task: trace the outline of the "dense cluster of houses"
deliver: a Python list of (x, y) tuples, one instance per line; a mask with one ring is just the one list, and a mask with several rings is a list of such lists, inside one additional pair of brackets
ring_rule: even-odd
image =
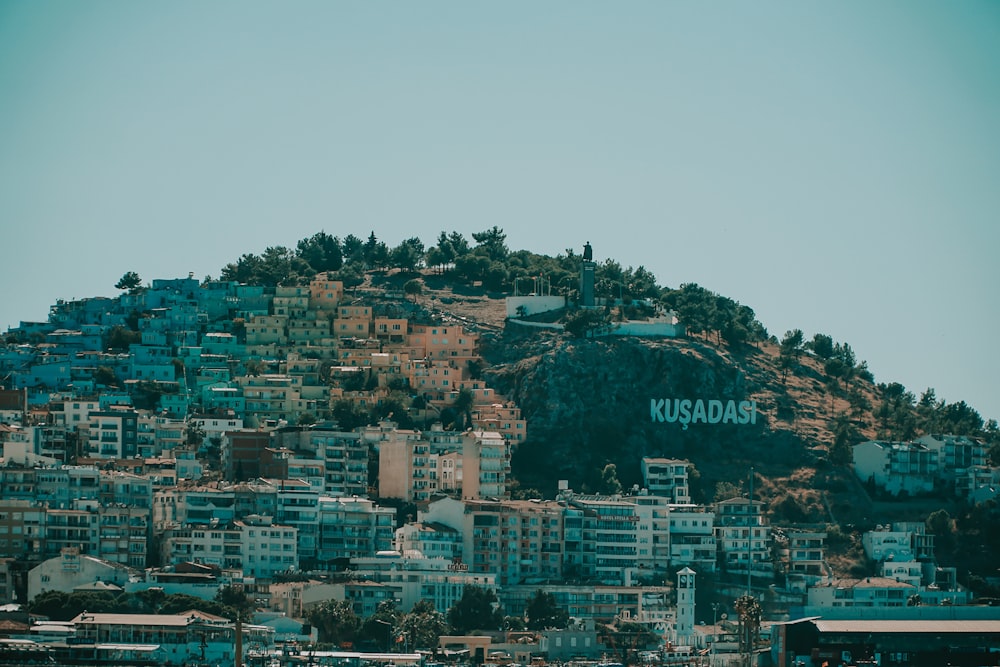
[[(512, 500), (509, 493), (511, 448), (527, 437), (520, 410), (473, 375), (479, 335), (458, 323), (414, 324), (398, 300), (374, 306), (346, 298), (342, 284), (321, 274), (307, 286), (267, 288), (187, 279), (153, 281), (151, 286), (116, 298), (56, 303), (45, 323), (21, 323), (0, 352), (0, 601), (24, 602), (48, 591), (157, 589), (211, 598), (224, 586), (241, 585), (270, 619), (303, 619), (310, 608), (329, 600), (350, 600), (359, 616), (369, 616), (387, 599), (406, 611), (420, 599), (447, 611), (471, 584), (495, 591), (508, 615), (522, 615), (531, 596), (542, 587), (580, 623), (632, 621), (646, 625), (669, 642), (705, 647), (724, 632), (724, 625), (700, 626), (694, 622), (695, 572), (737, 576), (779, 593), (804, 613), (842, 613), (850, 609), (964, 605), (971, 600), (951, 570), (934, 565), (933, 540), (921, 524), (882, 525), (864, 537), (865, 553), (880, 566), (880, 576), (850, 581), (835, 579), (825, 560), (825, 533), (820, 527), (774, 529), (761, 502), (737, 497), (709, 505), (691, 504), (686, 460), (643, 458), (643, 486), (623, 495), (591, 496), (563, 488), (553, 500)], [(980, 496), (984, 453), (970, 440), (936, 435), (906, 446), (872, 442), (854, 447), (858, 475), (889, 490), (918, 492), (944, 478), (974, 497)], [(214, 647), (193, 644), (198, 634), (219, 638), (218, 655), (223, 656), (231, 623), (199, 616), (159, 622), (142, 619), (142, 637), (172, 636), (167, 662), (180, 662)], [(337, 404), (368, 411), (402, 391), (419, 401), (407, 410), (431, 428), (404, 429), (388, 415), (377, 424), (345, 430), (329, 418)], [(106, 624), (111, 642), (139, 636), (131, 620), (90, 615), (49, 633), (100, 633)], [(432, 419), (455, 405), (461, 393), (469, 397), (466, 428), (454, 429)], [(108, 335), (137, 331), (126, 352), (107, 352)], [(274, 645), (274, 624), (254, 635), (260, 647)], [(897, 458), (912, 448), (934, 455)], [(353, 575), (332, 580), (318, 575), (335, 571)], [(284, 632), (308, 641), (300, 625)], [(410, 502), (416, 515), (397, 515)]]

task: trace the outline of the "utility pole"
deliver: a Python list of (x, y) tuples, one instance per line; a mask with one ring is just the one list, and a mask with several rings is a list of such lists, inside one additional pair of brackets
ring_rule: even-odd
[(748, 557), (747, 568), (748, 566), (747, 581), (747, 596), (751, 596), (752, 578), (752, 544), (753, 522), (753, 493), (754, 471), (752, 465), (750, 469), (749, 480), (748, 511), (747, 527), (748, 529), (748, 545), (747, 549)]

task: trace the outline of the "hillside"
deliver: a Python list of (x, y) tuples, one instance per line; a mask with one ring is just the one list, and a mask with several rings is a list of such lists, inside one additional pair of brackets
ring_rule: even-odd
[[(907, 417), (886, 413), (885, 385), (876, 385), (863, 371), (848, 378), (831, 378), (822, 359), (806, 351), (783, 365), (781, 346), (770, 338), (750, 344), (728, 344), (707, 333), (679, 338), (577, 338), (562, 332), (524, 328), (506, 321), (504, 293), (456, 283), (436, 274), (424, 272), (425, 288), (417, 300), (424, 317), (443, 318), (471, 325), (483, 335), (484, 376), (497, 391), (517, 403), (529, 425), (529, 440), (515, 452), (511, 471), (520, 494), (552, 497), (561, 479), (576, 491), (602, 491), (601, 472), (612, 463), (625, 490), (642, 483), (639, 462), (644, 455), (688, 459), (697, 470), (691, 491), (696, 502), (712, 502), (718, 493), (746, 492), (750, 471), (754, 471), (754, 497), (769, 504), (774, 521), (865, 526), (877, 521), (921, 518), (932, 508), (953, 507), (948, 501), (929, 500), (930, 505), (887, 503), (871, 498), (846, 464), (851, 444), (874, 438), (904, 439), (897, 423), (916, 424), (905, 405), (898, 410)], [(655, 422), (651, 417), (650, 400), (671, 399), (755, 401), (755, 424), (688, 424)], [(407, 274), (370, 276), (364, 287), (400, 287)]]
[[(881, 522), (924, 519), (932, 512), (945, 509), (956, 539), (942, 535), (947, 554), (961, 570), (992, 574), (1000, 527), (995, 501), (963, 507), (947, 492), (917, 501), (871, 497), (850, 471), (851, 445), (870, 439), (907, 440), (931, 432), (986, 439), (993, 464), (1000, 458), (1000, 430), (963, 402), (945, 404), (930, 389), (918, 398), (897, 383), (877, 383), (848, 345), (818, 333), (808, 342), (800, 331), (788, 331), (780, 341), (768, 333), (751, 308), (689, 282), (676, 288), (661, 287), (644, 267), (624, 268), (611, 258), (594, 266), (593, 297), (601, 307), (579, 310), (581, 257), (570, 251), (554, 258), (506, 248), (502, 229), (473, 234), (475, 248), (456, 232), (441, 235), (430, 249), (414, 238), (391, 250), (372, 233), (366, 241), (349, 234), (341, 241), (322, 232), (299, 242), (295, 250), (276, 246), (224, 266), (218, 282), (207, 277), (203, 289), (273, 290), (276, 286), (303, 288), (319, 274), (340, 284), (342, 302), (373, 304), (373, 314), (418, 323), (458, 323), (480, 333), (482, 362), (472, 360), (466, 370), (518, 405), (527, 424), (528, 439), (514, 448), (512, 464), (512, 496), (552, 498), (561, 480), (577, 492), (629, 492), (641, 484), (640, 461), (645, 456), (688, 459), (692, 501), (705, 503), (747, 493), (767, 503), (774, 525), (810, 525), (831, 531), (831, 554), (843, 556), (844, 569), (856, 566), (857, 531)], [(345, 400), (309, 418), (335, 419), (345, 430), (395, 415), (404, 428), (429, 426), (428, 415), (410, 403), (417, 397), (406, 386), (394, 386), (388, 399), (360, 410)], [(110, 353), (127, 351), (140, 335), (139, 319), (151, 316), (136, 309), (146, 288), (136, 272), (128, 272), (115, 287), (127, 291), (112, 326), (87, 344)], [(529, 328), (507, 320), (505, 299), (525, 284), (565, 298), (570, 308), (535, 315), (535, 319), (564, 324), (563, 330)], [(676, 338), (594, 337), (617, 320), (637, 320), (666, 312), (674, 313), (688, 333)], [(222, 308), (203, 326), (246, 342), (246, 320)], [(233, 371), (250, 375), (282, 364), (281, 351), (275, 347), (269, 359), (247, 359)], [(11, 346), (45, 339), (40, 331), (22, 330), (7, 335)], [(93, 369), (96, 386), (118, 386), (111, 367)], [(137, 407), (156, 403), (145, 382), (134, 386)], [(75, 322), (84, 304), (62, 303), (58, 312)], [(437, 410), (456, 421), (457, 405)], [(329, 353), (328, 349), (309, 350), (317, 361)], [(194, 300), (195, 285), (185, 287), (185, 299)], [(184, 363), (174, 358), (170, 379)], [(10, 364), (19, 362), (12, 347)]]

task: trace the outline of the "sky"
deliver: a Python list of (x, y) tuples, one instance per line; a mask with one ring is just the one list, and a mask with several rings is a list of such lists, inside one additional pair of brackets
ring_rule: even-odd
[(241, 255), (294, 244), (315, 233), (375, 235), (391, 247), (414, 235), (431, 246), (441, 231), (470, 234), (499, 226), (511, 247), (553, 256), (592, 243), (595, 260), (647, 268), (664, 287), (695, 283), (749, 306), (775, 337), (795, 328), (849, 344), (881, 382), (899, 382), (918, 397), (929, 386), (945, 402), (965, 401), (986, 418), (1000, 418), (1000, 357), (997, 353), (1000, 215), (1000, 2), (903, 0), (815, 2), (513, 0), (481, 2), (179, 0), (166, 3), (96, 0), (85, 2), (0, 0), (0, 330), (45, 318), (55, 300), (117, 295), (114, 285), (127, 270), (144, 279), (213, 275)]

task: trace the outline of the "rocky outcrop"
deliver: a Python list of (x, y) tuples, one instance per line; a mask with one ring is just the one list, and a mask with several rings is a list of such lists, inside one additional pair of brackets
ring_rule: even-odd
[[(758, 382), (759, 370), (711, 345), (692, 339), (580, 339), (557, 335), (520, 338), (509, 337), (496, 340), (485, 353), (492, 366), (485, 372), (489, 383), (520, 406), (529, 426), (529, 441), (515, 453), (514, 472), (521, 485), (546, 490), (554, 488), (558, 479), (564, 479), (575, 489), (597, 489), (602, 468), (609, 462), (617, 466), (619, 479), (626, 488), (641, 483), (640, 462), (643, 455), (689, 459), (703, 475), (709, 497), (715, 481), (739, 479), (752, 464), (762, 471), (770, 466), (783, 469), (799, 465), (810, 456), (808, 445), (791, 432), (773, 430), (770, 396)], [(650, 401), (686, 400), (693, 415), (699, 400), (707, 413), (709, 401), (719, 401), (713, 413), (685, 424), (677, 417), (672, 421)], [(718, 410), (760, 399), (751, 424), (746, 413), (722, 415)]]

